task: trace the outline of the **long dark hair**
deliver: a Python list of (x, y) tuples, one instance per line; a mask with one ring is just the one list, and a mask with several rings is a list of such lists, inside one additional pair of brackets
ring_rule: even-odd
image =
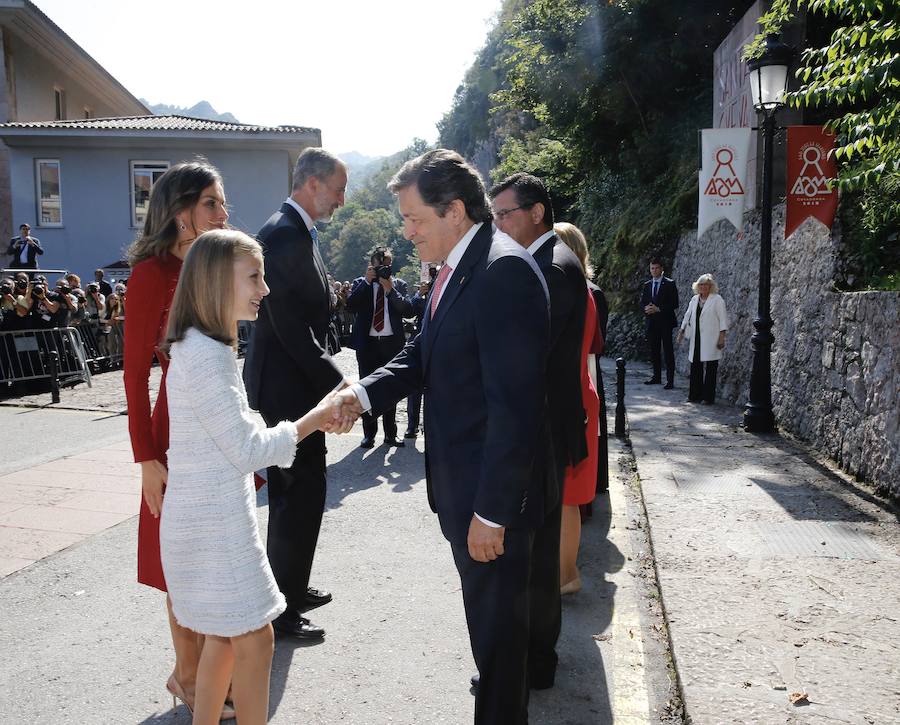
[(176, 215), (184, 210), (195, 206), (198, 202), (203, 190), (216, 183), (222, 184), (221, 175), (216, 168), (202, 158), (191, 162), (180, 163), (172, 167), (156, 181), (151, 190), (147, 213), (142, 234), (129, 247), (127, 251), (128, 262), (132, 267), (144, 259), (166, 254), (178, 238)]

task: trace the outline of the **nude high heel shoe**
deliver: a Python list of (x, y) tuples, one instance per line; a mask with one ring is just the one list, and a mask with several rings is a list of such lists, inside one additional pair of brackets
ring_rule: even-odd
[[(186, 696), (182, 687), (172, 674), (166, 684), (166, 688), (173, 698), (173, 710), (177, 705), (177, 701), (181, 700), (193, 716), (193, 709), (192, 704), (187, 701)], [(235, 719), (236, 715), (234, 708), (228, 704), (225, 704), (219, 719), (221, 721)]]

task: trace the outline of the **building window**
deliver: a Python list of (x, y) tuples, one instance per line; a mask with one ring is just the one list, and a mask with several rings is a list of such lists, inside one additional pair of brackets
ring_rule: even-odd
[(56, 159), (36, 159), (35, 164), (36, 168), (37, 198), (38, 204), (37, 217), (39, 226), (46, 227), (55, 227), (62, 226), (61, 197), (60, 161)]
[(66, 103), (65, 90), (58, 87), (54, 89), (55, 105), (55, 120), (62, 120), (66, 119)]
[(153, 184), (169, 169), (169, 163), (165, 161), (130, 161), (131, 177), (132, 215), (132, 226), (138, 228), (142, 227), (146, 218), (150, 194)]

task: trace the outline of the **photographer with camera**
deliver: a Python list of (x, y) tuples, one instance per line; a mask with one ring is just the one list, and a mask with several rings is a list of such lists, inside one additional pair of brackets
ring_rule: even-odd
[[(407, 296), (407, 288), (403, 280), (393, 279), (392, 258), (391, 250), (384, 247), (376, 247), (373, 251), (364, 277), (357, 278), (353, 283), (347, 302), (347, 310), (356, 314), (348, 346), (355, 349), (361, 378), (389, 362), (404, 346), (403, 318), (413, 316), (413, 311)], [(386, 442), (389, 446), (404, 447), (403, 439), (397, 439), (396, 406), (384, 411), (382, 417)], [(378, 428), (377, 417), (367, 412), (362, 414), (364, 437), (360, 445), (364, 448), (374, 448), (374, 438)]]
[(36, 256), (45, 253), (42, 248), (38, 239), (30, 236), (30, 227), (27, 223), (20, 226), (20, 235), (11, 239), (8, 246), (7, 253), (10, 257), (9, 268), (26, 269), (37, 269)]
[(65, 310), (65, 306), (57, 292), (49, 288), (46, 277), (42, 275), (36, 275), (30, 289), (30, 309), (32, 328), (37, 329), (51, 329), (57, 326), (61, 307)]
[(62, 328), (70, 326), (74, 316), (78, 311), (78, 307), (77, 298), (72, 294), (72, 290), (69, 282), (67, 278), (62, 278), (57, 281), (55, 290), (60, 304), (53, 321), (53, 326)]

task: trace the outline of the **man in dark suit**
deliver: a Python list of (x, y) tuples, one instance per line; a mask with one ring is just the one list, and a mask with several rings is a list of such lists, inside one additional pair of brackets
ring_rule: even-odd
[(660, 258), (654, 257), (650, 262), (651, 279), (643, 284), (640, 306), (644, 315), (653, 371), (653, 377), (644, 384), (661, 384), (661, 364), (660, 345), (664, 353), (667, 375), (666, 389), (673, 389), (674, 383), (675, 363), (672, 336), (672, 330), (677, 326), (676, 313), (679, 303), (677, 288), (673, 280), (663, 276), (663, 267)]
[[(335, 156), (319, 148), (308, 148), (301, 153), (294, 168), (292, 194), (256, 235), (264, 248), (266, 281), (272, 292), (264, 298), (248, 349), (243, 373), (250, 405), (260, 411), (268, 426), (300, 417), (314, 407), (319, 399), (345, 382), (343, 376), (326, 351), (331, 312), (330, 293), (325, 265), (318, 248), (315, 221), (327, 221), (343, 203), (347, 179), (347, 167)], [(298, 443), (298, 453), (290, 469), (268, 468), (269, 521), (267, 551), (275, 578), (289, 608), (272, 623), (277, 631), (303, 638), (321, 638), (325, 630), (311, 623), (302, 612), (330, 601), (330, 593), (309, 587), (309, 579), (324, 508), (326, 491), (325, 434), (317, 431)]]
[(9, 267), (15, 269), (37, 269), (36, 255), (43, 255), (44, 252), (38, 239), (30, 235), (30, 227), (27, 223), (20, 226), (20, 235), (11, 239), (8, 248), (7, 253), (10, 257)]
[[(372, 253), (365, 276), (354, 280), (351, 293), (347, 301), (347, 309), (356, 314), (348, 346), (356, 350), (360, 378), (364, 377), (388, 362), (403, 348), (405, 341), (403, 318), (413, 314), (411, 305), (407, 298), (407, 287), (403, 280), (393, 279), (392, 258), (391, 250), (378, 246)], [(382, 418), (384, 428), (385, 442), (388, 446), (405, 447), (404, 441), (397, 438), (396, 407), (392, 407), (384, 411)], [(368, 412), (362, 415), (364, 436), (360, 448), (373, 448), (379, 420)]]
[(416, 388), (424, 390), (426, 473), (429, 502), (437, 514), (460, 576), (471, 645), (482, 678), (475, 704), (476, 724), (527, 723), (528, 585), (533, 532), (544, 521), (544, 465), (546, 359), (549, 342), (548, 297), (543, 279), (532, 257), (505, 235), (492, 232), (490, 207), (479, 175), (455, 152), (438, 149), (405, 163), (388, 187), (397, 194), (406, 237), (415, 243), (423, 262), (446, 261), (433, 284), (421, 331), (392, 362), (336, 396), (347, 406), (383, 410)]
[(547, 372), (547, 390), (552, 441), (553, 473), (544, 522), (535, 535), (531, 580), (531, 640), (528, 657), (529, 685), (537, 690), (553, 686), (557, 661), (555, 649), (561, 625), (560, 582), (560, 533), (562, 502), (561, 498), (566, 466), (576, 464), (587, 456), (586, 416), (582, 400), (581, 377), (581, 352), (588, 292), (584, 273), (576, 254), (553, 232), (553, 212), (550, 196), (541, 180), (530, 174), (519, 173), (509, 177), (492, 188), (493, 211), (497, 226), (532, 254), (546, 280), (549, 291), (551, 316), (550, 345)]
[[(424, 281), (419, 283), (419, 287), (415, 295), (408, 298), (411, 309), (411, 314), (415, 319), (413, 335), (421, 333), (424, 317), (426, 313), (428, 296), (431, 285), (431, 281)], [(417, 439), (420, 421), (422, 391), (417, 390), (407, 397), (407, 429), (404, 434), (404, 439)], [(432, 281), (436, 274), (436, 268), (432, 267), (428, 271), (434, 273), (431, 277)]]

